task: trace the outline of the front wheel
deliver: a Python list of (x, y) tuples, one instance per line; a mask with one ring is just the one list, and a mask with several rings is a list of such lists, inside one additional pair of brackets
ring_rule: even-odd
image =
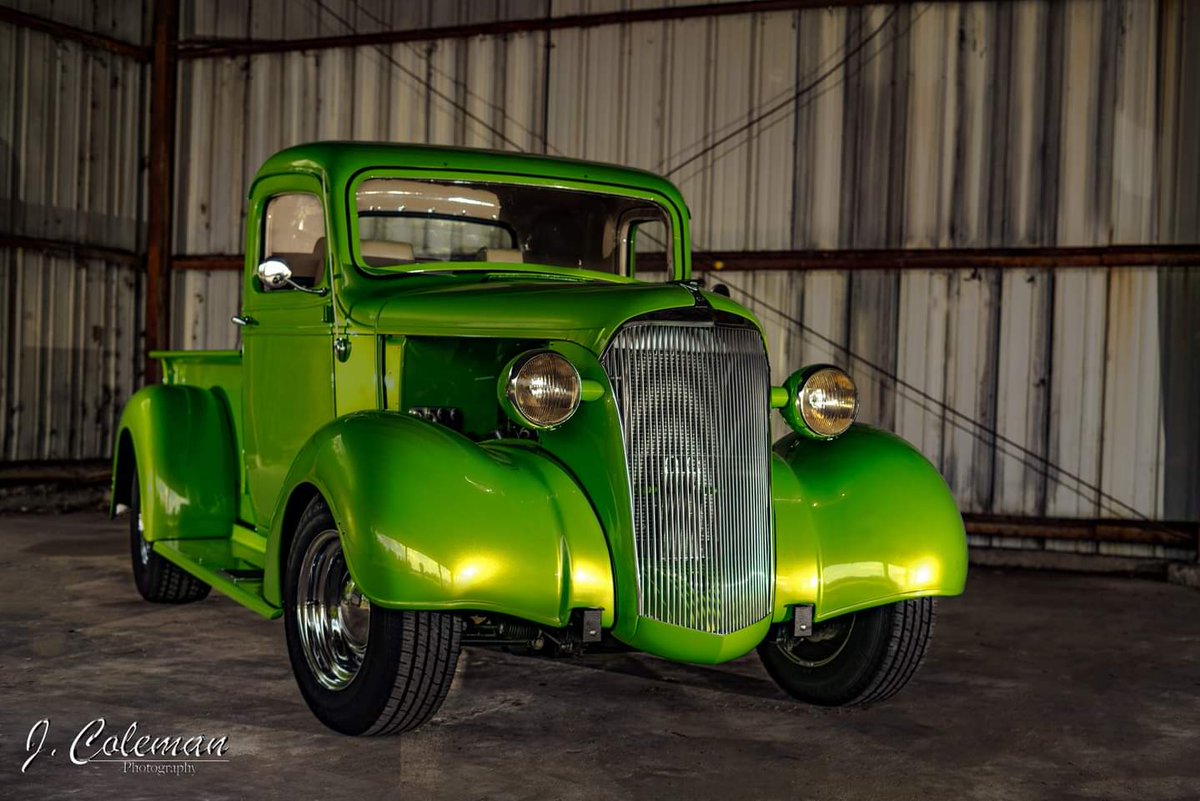
[(919, 598), (833, 618), (815, 625), (811, 637), (771, 639), (759, 644), (758, 653), (768, 673), (785, 692), (802, 701), (823, 706), (863, 706), (884, 700), (902, 689), (915, 673), (926, 653), (934, 626), (935, 602), (933, 598)]
[(442, 705), (454, 675), (460, 649), (462, 620), (445, 613), (390, 610), (374, 606), (361, 594), (348, 570), (337, 527), (326, 503), (319, 496), (310, 503), (299, 523), (289, 554), (284, 595), (287, 646), (300, 692), (316, 717), (333, 730), (350, 735), (391, 735), (413, 730), (427, 721)]

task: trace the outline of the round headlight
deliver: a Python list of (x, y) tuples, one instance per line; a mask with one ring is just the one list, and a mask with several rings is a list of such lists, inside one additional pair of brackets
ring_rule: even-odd
[(549, 350), (519, 357), (513, 362), (508, 374), (505, 396), (519, 424), (538, 429), (549, 429), (565, 423), (575, 412), (581, 400), (581, 381), (578, 371), (565, 357)]
[(827, 366), (819, 366), (801, 371), (788, 380), (791, 397), (791, 404), (785, 417), (794, 428), (822, 438), (835, 437), (845, 432), (854, 421), (858, 408), (857, 390), (853, 380), (839, 368)]

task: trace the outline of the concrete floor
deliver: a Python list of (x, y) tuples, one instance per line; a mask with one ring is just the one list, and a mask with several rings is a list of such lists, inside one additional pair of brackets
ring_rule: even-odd
[[(1200, 592), (1163, 583), (1065, 574), (974, 571), (965, 597), (943, 602), (931, 657), (907, 690), (885, 705), (856, 713), (796, 706), (776, 690), (754, 656), (718, 668), (681, 666), (644, 656), (618, 654), (552, 662), (475, 649), (465, 651), (453, 694), (431, 725), (403, 739), (361, 740), (330, 734), (309, 714), (293, 683), (280, 624), (265, 621), (219, 596), (188, 607), (155, 606), (139, 600), (129, 574), (124, 527), (94, 514), (0, 517), (0, 798), (301, 798), (570, 799), (579, 798), (1162, 799), (1200, 798)], [(136, 721), (142, 734), (228, 736), (229, 762), (197, 765), (196, 774), (158, 777), (123, 774), (121, 764), (72, 765), (67, 758), (70, 741), (84, 724), (102, 716), (111, 734)], [(29, 729), (42, 717), (51, 721), (42, 754), (20, 775)]]

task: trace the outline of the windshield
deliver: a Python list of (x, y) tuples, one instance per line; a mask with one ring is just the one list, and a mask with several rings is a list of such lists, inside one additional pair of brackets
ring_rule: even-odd
[(638, 230), (646, 230), (636, 250), (663, 250), (670, 219), (664, 209), (648, 200), (586, 191), (495, 183), (388, 179), (364, 180), (356, 194), (359, 263), (377, 270), (429, 263), (479, 262), (543, 265), (630, 275), (631, 252)]

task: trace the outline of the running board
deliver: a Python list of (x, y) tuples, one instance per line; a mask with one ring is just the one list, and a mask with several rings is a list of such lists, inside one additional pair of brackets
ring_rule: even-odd
[(271, 605), (263, 596), (263, 571), (234, 554), (235, 545), (229, 538), (212, 539), (193, 539), (159, 540), (152, 543), (154, 551), (190, 574), (200, 579), (231, 599), (268, 619), (274, 619), (282, 616), (282, 609)]

